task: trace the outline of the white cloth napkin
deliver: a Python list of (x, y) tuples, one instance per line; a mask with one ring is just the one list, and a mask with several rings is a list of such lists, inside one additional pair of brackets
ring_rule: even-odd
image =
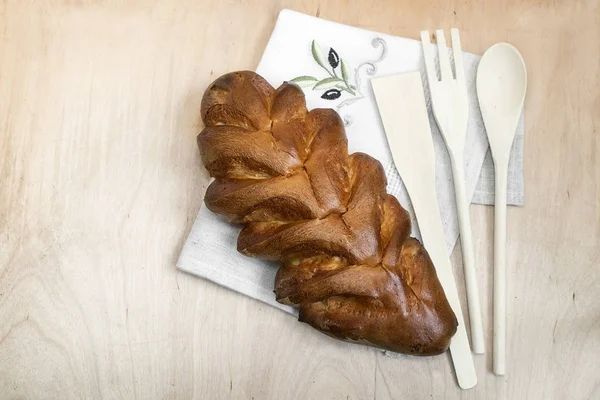
[[(308, 108), (336, 108), (345, 122), (350, 152), (365, 152), (382, 162), (388, 178), (388, 192), (396, 196), (404, 207), (414, 216), (409, 198), (393, 163), (369, 81), (372, 76), (384, 76), (420, 69), (424, 78), (424, 67), (420, 41), (396, 37), (339, 24), (288, 10), (282, 10), (271, 37), (256, 71), (277, 88), (284, 81), (293, 80), (304, 87)], [(178, 268), (272, 305), (295, 315), (296, 309), (276, 303), (273, 291), (274, 278), (277, 268), (275, 264), (243, 256), (235, 250), (239, 228), (229, 224), (202, 206), (177, 263)], [(494, 204), (494, 171), (486, 135), (476, 96), (475, 77), (479, 56), (464, 52), (464, 61), (470, 107), (465, 158), (467, 189), (474, 203)], [(446, 148), (430, 109), (429, 111), (436, 156), (437, 194), (449, 253), (454, 247), (459, 236), (450, 163)], [(507, 203), (514, 205), (523, 205), (523, 179), (522, 168), (523, 146), (523, 118), (520, 119), (509, 165), (508, 192)], [(418, 226), (413, 218), (413, 235), (419, 237)], [(427, 80), (423, 78), (427, 96)]]

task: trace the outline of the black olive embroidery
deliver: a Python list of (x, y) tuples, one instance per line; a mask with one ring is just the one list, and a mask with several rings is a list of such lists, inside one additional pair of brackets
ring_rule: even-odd
[(340, 97), (341, 95), (341, 91), (336, 89), (331, 89), (322, 94), (321, 98), (329, 100), (334, 100)]

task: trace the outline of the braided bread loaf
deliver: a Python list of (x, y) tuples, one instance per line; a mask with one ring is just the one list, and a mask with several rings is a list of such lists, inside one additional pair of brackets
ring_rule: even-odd
[(204, 166), (215, 179), (206, 190), (205, 203), (210, 210), (243, 225), (238, 241), (238, 250), (244, 254), (282, 263), (275, 280), (275, 292), (278, 302), (300, 306), (300, 320), (327, 334), (340, 339), (370, 344), (394, 351), (418, 355), (438, 354), (446, 350), (457, 326), (457, 320), (447, 301), (427, 252), (417, 240), (409, 237), (411, 229), (409, 216), (394, 197), (386, 193), (386, 178), (380, 162), (362, 153), (348, 154), (347, 141), (340, 117), (331, 108), (307, 111), (303, 92), (296, 85), (285, 83), (276, 90), (260, 76), (251, 71), (228, 73), (210, 85), (203, 97), (201, 111), (205, 127), (197, 138)]

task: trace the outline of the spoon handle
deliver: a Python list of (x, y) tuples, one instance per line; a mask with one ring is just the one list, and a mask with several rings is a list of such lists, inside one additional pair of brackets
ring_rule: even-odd
[(505, 263), (506, 241), (506, 211), (507, 207), (506, 203), (507, 185), (507, 163), (497, 162), (495, 166), (495, 210), (494, 233), (494, 283), (493, 324), (494, 328), (493, 333), (493, 372), (497, 375), (505, 375), (506, 371), (506, 268)]
[(465, 279), (472, 345), (473, 352), (476, 354), (484, 354), (485, 350), (483, 326), (480, 307), (480, 303), (474, 254), (474, 250), (470, 217), (470, 202), (468, 199), (464, 176), (463, 157), (456, 157), (451, 157), (452, 161), (454, 186), (458, 214), (458, 218)]

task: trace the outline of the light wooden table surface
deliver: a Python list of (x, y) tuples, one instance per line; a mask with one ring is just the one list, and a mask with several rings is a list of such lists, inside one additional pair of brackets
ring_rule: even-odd
[[(373, 2), (335, 1), (165, 1), (0, 0), (0, 398), (39, 398), (358, 399), (600, 399), (600, 0), (390, 1)], [(207, 175), (201, 168), (196, 142), (201, 94), (210, 81), (226, 71), (255, 68), (281, 8), (290, 8), (347, 24), (418, 39), (419, 29), (459, 27), (464, 49), (478, 54), (497, 41), (509, 41), (520, 49), (528, 65), (530, 85), (526, 102), (526, 207), (509, 211), (509, 366), (506, 378), (495, 377), (491, 371), (491, 352), (475, 358), (480, 382), (474, 390), (463, 392), (456, 386), (449, 357), (391, 359), (372, 349), (333, 341), (280, 311), (175, 270), (174, 263), (202, 201)], [(482, 295), (487, 347), (491, 348), (492, 207), (471, 207)], [(461, 283), (460, 254), (454, 254), (457, 278)]]

